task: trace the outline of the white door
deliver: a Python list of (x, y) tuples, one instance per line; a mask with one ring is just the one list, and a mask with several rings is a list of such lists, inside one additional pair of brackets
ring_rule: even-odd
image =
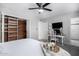
[(40, 40), (43, 39), (47, 40), (48, 38), (48, 24), (49, 23), (40, 21), (38, 25), (38, 36)]

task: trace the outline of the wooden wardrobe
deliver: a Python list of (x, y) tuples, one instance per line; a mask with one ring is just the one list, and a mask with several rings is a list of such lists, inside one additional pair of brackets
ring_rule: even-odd
[(15, 40), (22, 39), (26, 38), (27, 37), (26, 33), (27, 35), (26, 30), (27, 32), (26, 27), (26, 20), (14, 17), (5, 15), (4, 20), (4, 41), (6, 42)]

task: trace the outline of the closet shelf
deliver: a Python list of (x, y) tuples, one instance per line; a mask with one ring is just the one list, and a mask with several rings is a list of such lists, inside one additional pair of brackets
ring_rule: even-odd
[(17, 35), (16, 35), (7, 36), (10, 38), (11, 37), (17, 37)]
[(18, 31), (3, 31), (6, 32), (11, 33), (16, 32)]
[(8, 26), (9, 25), (13, 26), (17, 26), (17, 24), (3, 24)]

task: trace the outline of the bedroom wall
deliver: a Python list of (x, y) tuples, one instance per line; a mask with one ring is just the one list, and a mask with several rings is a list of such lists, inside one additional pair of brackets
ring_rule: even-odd
[(63, 30), (66, 40), (65, 38), (65, 42), (70, 42), (69, 38), (70, 40), (70, 32), (69, 34), (70, 30), (70, 17), (67, 15), (64, 16), (59, 16), (54, 19), (52, 17), (52, 20), (48, 23), (52, 22), (51, 23), (59, 22), (63, 22)]
[[(14, 17), (20, 17), (20, 18), (23, 18), (27, 20), (27, 38), (34, 38), (34, 39), (37, 39), (38, 38), (38, 33), (37, 33), (38, 32), (38, 29), (37, 28), (38, 28), (38, 20), (40, 19), (37, 17), (37, 15), (34, 15), (33, 11), (32, 12), (31, 11), (29, 12), (26, 7), (28, 6), (28, 4), (16, 4), (15, 2), (14, 4), (11, 3), (11, 4), (6, 4), (6, 3), (5, 4), (0, 4), (0, 11), (7, 15), (14, 16)], [(25, 7), (25, 6), (27, 6)]]
[(46, 21), (52, 24), (52, 23), (59, 22), (63, 22), (63, 31), (65, 36), (64, 43), (70, 43), (71, 40), (70, 35), (70, 22), (71, 18), (78, 17), (79, 17), (79, 12), (75, 12), (75, 13), (64, 14), (59, 16), (52, 17), (45, 19)]

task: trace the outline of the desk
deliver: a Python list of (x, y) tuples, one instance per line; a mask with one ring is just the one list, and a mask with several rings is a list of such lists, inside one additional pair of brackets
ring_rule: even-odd
[[(58, 35), (53, 35), (53, 36), (55, 39), (56, 42), (56, 37), (57, 37), (61, 38), (62, 42), (62, 46), (64, 41), (64, 36)], [(51, 40), (52, 40), (52, 39), (51, 38)]]

